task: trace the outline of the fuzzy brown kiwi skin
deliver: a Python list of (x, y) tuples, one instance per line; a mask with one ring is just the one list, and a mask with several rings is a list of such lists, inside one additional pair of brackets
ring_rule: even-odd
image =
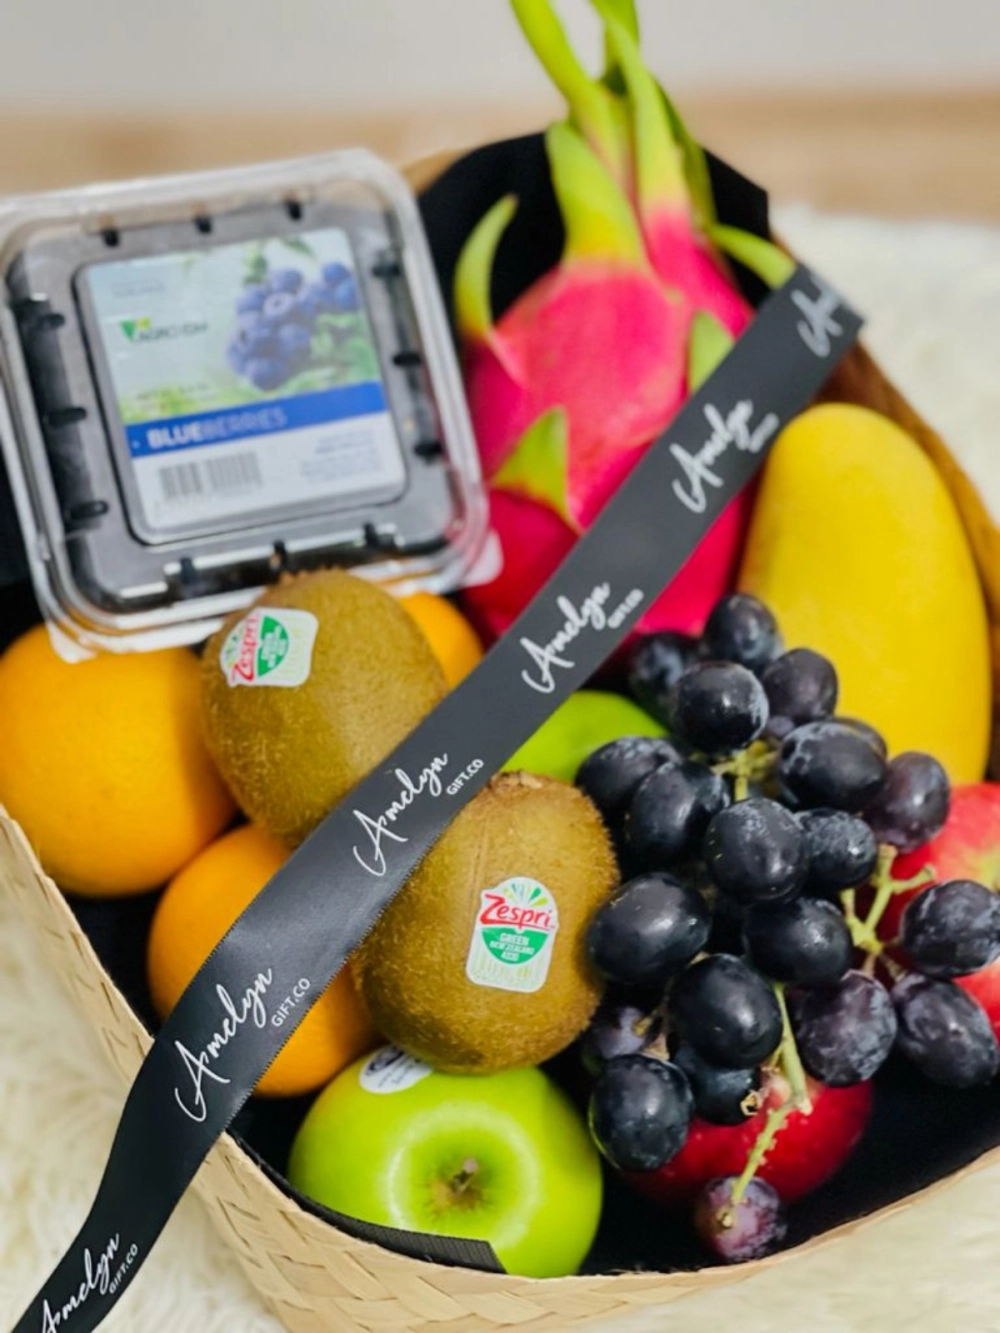
[(209, 642), (202, 658), (202, 720), (207, 746), (243, 812), (286, 845), (295, 848), (351, 789), (390, 753), (447, 692), (443, 671), (419, 627), (395, 598), (375, 584), (341, 570), (288, 576), (259, 599), (257, 605), (311, 611), (319, 621), (309, 678), (298, 687), (229, 687), (220, 665), (220, 651), (230, 631), (248, 612), (244, 609), (231, 616)]
[[(391, 1041), (445, 1072), (482, 1073), (537, 1064), (561, 1051), (587, 1026), (604, 989), (585, 952), (586, 933), (592, 916), (618, 883), (618, 872), (609, 837), (595, 807), (581, 791), (556, 779), (510, 772), (494, 779), (458, 816), (387, 909), (352, 961), (357, 984), (379, 1030)], [(554, 894), (560, 916), (548, 978), (537, 993), (523, 994), (479, 986), (467, 980), (465, 967), (481, 892), (519, 874), (536, 878)]]

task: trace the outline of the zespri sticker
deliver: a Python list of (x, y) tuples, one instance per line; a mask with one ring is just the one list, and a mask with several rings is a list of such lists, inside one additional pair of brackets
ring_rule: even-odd
[(220, 654), (220, 665), (229, 686), (262, 686), (293, 687), (302, 685), (310, 675), (313, 648), (318, 628), (318, 619), (308, 611), (258, 607), (242, 618), (225, 639)]
[(494, 887), (482, 891), (466, 964), (466, 975), (475, 985), (523, 993), (536, 992), (542, 987), (548, 975), (554, 942), (559, 923), (557, 905), (551, 892), (531, 877), (513, 877)]

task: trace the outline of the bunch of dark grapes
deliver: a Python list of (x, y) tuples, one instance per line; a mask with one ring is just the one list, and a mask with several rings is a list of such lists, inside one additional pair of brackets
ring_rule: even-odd
[[(981, 968), (1000, 954), (1000, 900), (983, 886), (960, 880), (934, 886), (910, 901), (895, 949), (888, 951), (876, 932), (891, 895), (914, 885), (891, 878), (894, 856), (923, 845), (941, 830), (951, 799), (946, 773), (933, 757), (912, 751), (889, 760), (883, 739), (865, 723), (835, 716), (839, 686), (833, 663), (807, 647), (785, 651), (772, 613), (752, 596), (732, 595), (716, 605), (699, 642), (671, 632), (642, 639), (632, 656), (628, 682), (635, 697), (667, 728), (669, 739), (623, 738), (598, 749), (581, 766), (576, 781), (600, 809), (615, 838), (630, 877), (595, 915), (588, 936), (589, 957), (619, 998), (602, 1007), (582, 1043), (593, 1076), (589, 1121), (598, 1146), (613, 1165), (628, 1172), (657, 1170), (682, 1149), (693, 1118), (731, 1126), (759, 1113), (770, 1085), (790, 1088), (788, 1102), (768, 1111), (762, 1137), (779, 1134), (784, 1116), (808, 1099), (806, 1077), (839, 1088), (871, 1079), (895, 1048), (933, 1080), (960, 1088), (986, 1083), (997, 1073), (1000, 1051), (985, 1011), (952, 979)], [(749, 1164), (744, 1177), (711, 1182), (697, 1208), (698, 1232), (726, 1260), (751, 1258), (779, 1242), (786, 1227), (778, 1199)]]
[(236, 302), (237, 322), (227, 350), (230, 367), (263, 392), (272, 392), (305, 369), (311, 359), (314, 333), (322, 316), (352, 314), (361, 309), (356, 277), (342, 262), (324, 265), (319, 281), (307, 283), (302, 273), (294, 268), (273, 269), (264, 281), (246, 284)]

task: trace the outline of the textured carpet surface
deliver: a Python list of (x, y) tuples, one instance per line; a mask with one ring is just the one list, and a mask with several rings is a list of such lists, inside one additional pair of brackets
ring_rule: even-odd
[[(868, 342), (887, 370), (962, 458), (1000, 520), (1000, 231), (936, 224), (908, 226), (826, 217), (786, 208), (777, 221), (788, 241), (870, 316)], [(618, 1328), (685, 1333), (728, 1327), (751, 1333), (794, 1327), (816, 1333), (885, 1333), (905, 1326), (912, 1333), (995, 1333), (1000, 1324), (1000, 1166), (980, 1172), (880, 1224), (779, 1264), (726, 1290), (695, 1296), (667, 1310), (643, 1312)], [(95, 1189), (125, 1093), (49, 969), (46, 957), (18, 922), (0, 884), (0, 1329), (9, 1328), (34, 1286), (75, 1232)], [(121, 1333), (280, 1333), (280, 1325), (260, 1305), (194, 1199), (186, 1198), (142, 1273), (105, 1327)]]

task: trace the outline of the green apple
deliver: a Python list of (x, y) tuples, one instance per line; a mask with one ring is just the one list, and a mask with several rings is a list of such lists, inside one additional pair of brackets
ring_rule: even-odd
[(581, 764), (594, 750), (620, 737), (634, 735), (660, 737), (665, 734), (663, 727), (633, 702), (620, 695), (604, 691), (580, 690), (569, 696), (516, 752), (504, 766), (505, 770), (520, 770), (549, 776), (572, 783)]
[(293, 1142), (287, 1179), (301, 1193), (330, 1208), (372, 1223), (489, 1242), (507, 1272), (530, 1277), (562, 1276), (576, 1271), (593, 1243), (603, 1199), (600, 1161), (584, 1122), (563, 1092), (540, 1069), (526, 1068), (479, 1076), (442, 1074), (394, 1047), (385, 1047), (344, 1070), (315, 1101)]

